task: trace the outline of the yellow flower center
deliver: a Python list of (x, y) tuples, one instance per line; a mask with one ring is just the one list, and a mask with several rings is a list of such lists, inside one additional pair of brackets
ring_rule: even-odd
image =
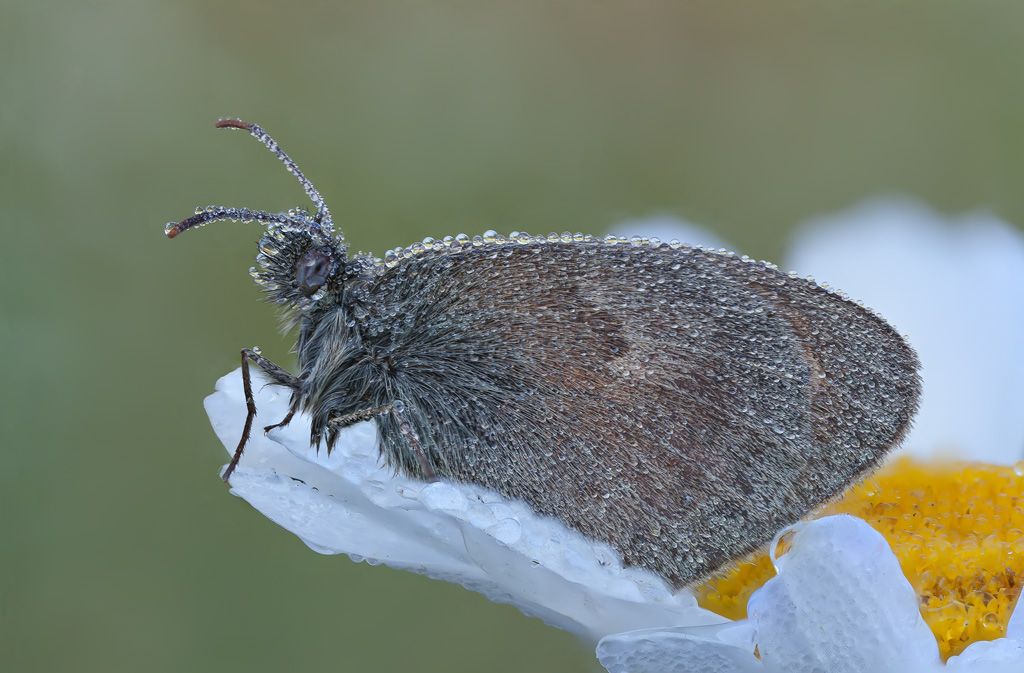
[[(849, 514), (865, 520), (887, 540), (919, 598), (921, 614), (935, 635), (943, 660), (962, 652), (970, 643), (1004, 637), (1006, 626), (1024, 579), (1024, 462), (1012, 467), (962, 463), (929, 464), (907, 457), (894, 461), (862, 483), (848, 489), (841, 500), (814, 513), (813, 518), (835, 514)], [(748, 597), (775, 573), (774, 568), (764, 552), (733, 567), (696, 590), (700, 606), (734, 620), (745, 616)]]

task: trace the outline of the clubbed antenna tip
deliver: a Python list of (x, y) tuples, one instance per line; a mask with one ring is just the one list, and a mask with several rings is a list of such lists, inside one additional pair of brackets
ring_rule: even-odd
[(251, 125), (241, 120), (235, 119), (220, 119), (215, 125), (216, 128), (231, 128), (240, 129), (248, 131), (252, 130)]

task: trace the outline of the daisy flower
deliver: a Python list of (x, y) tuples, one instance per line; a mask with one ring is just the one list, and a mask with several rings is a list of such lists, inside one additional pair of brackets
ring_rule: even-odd
[[(909, 200), (871, 201), (846, 213), (813, 222), (797, 234), (788, 265), (867, 301), (911, 340), (923, 362), (924, 393), (920, 413), (902, 451), (918, 458), (898, 460), (822, 512), (833, 515), (799, 524), (771, 544), (772, 554), (743, 562), (700, 587), (674, 592), (661, 578), (640, 568), (623, 567), (613, 550), (479, 486), (419, 482), (395, 475), (379, 462), (373, 423), (347, 428), (330, 457), (309, 447), (309, 420), (298, 415), (289, 426), (254, 435), (232, 480), (232, 491), (317, 551), (404, 569), (460, 584), (597, 644), (597, 658), (611, 671), (1013, 671), (1024, 670), (1024, 613), (1013, 614), (1024, 566), (1024, 462), (1024, 357), (1024, 237), (993, 217), (978, 214), (950, 221)], [(205, 404), (215, 431), (231, 454), (246, 416), (239, 371), (222, 378)], [(287, 391), (253, 380), (261, 419), (279, 419), (287, 413)], [(717, 245), (707, 234), (670, 233), (675, 221), (635, 223), (637, 233)], [(996, 466), (921, 462), (922, 455), (988, 461)]]

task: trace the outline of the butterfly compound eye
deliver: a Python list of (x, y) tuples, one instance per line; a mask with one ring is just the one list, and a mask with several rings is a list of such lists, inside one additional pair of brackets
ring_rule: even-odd
[(335, 266), (333, 258), (328, 252), (320, 249), (312, 249), (303, 254), (296, 265), (295, 274), (297, 288), (301, 295), (308, 298), (314, 294), (325, 284), (327, 279), (333, 271)]

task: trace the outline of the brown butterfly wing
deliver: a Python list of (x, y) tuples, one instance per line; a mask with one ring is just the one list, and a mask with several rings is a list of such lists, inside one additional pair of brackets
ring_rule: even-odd
[[(349, 360), (345, 385), (321, 411), (321, 416), (401, 399), (438, 477), (489, 486), (616, 548), (626, 563), (653, 569), (678, 587), (694, 582), (751, 551), (873, 467), (904, 436), (917, 405), (920, 387), (916, 354), (886, 322), (867, 310), (810, 282), (734, 256), (689, 247), (538, 241), (522, 244), (470, 246), (421, 254), (365, 281), (352, 295), (360, 332), (358, 374)], [(393, 417), (381, 417), (382, 450), (393, 466), (415, 475), (421, 471)]]

